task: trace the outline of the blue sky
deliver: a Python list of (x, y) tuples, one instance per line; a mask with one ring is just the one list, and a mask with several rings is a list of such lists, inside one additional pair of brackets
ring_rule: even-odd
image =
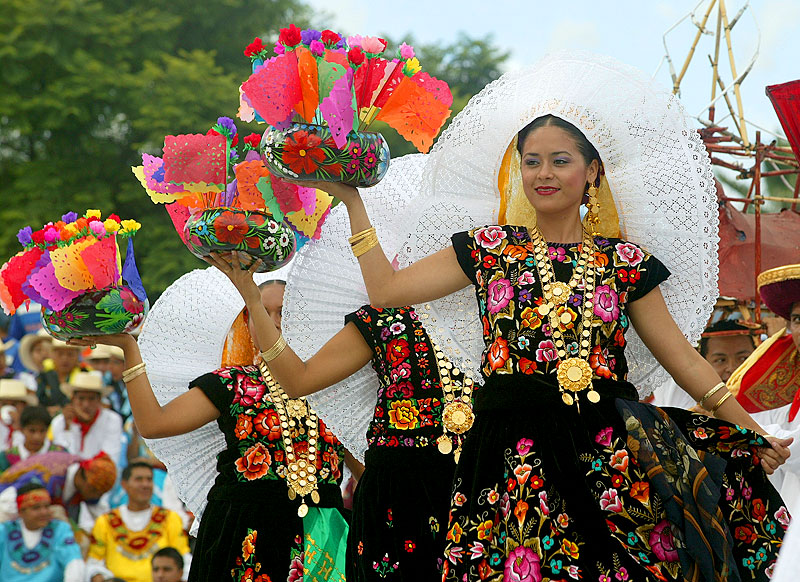
[[(697, 18), (701, 19), (710, 0), (637, 1), (629, 0), (574, 0), (555, 2), (508, 0), (483, 1), (467, 0), (406, 0), (399, 2), (352, 0), (308, 0), (314, 8), (332, 15), (330, 27), (348, 34), (387, 34), (399, 39), (411, 32), (419, 42), (450, 42), (461, 30), (472, 36), (493, 35), (496, 45), (511, 51), (510, 68), (532, 63), (551, 50), (575, 47), (611, 55), (652, 75), (666, 85), (671, 85), (668, 66), (661, 61), (664, 55), (663, 34), (681, 18), (697, 7)], [(738, 73), (742, 72), (756, 48), (759, 29), (761, 34), (758, 60), (742, 86), (745, 117), (771, 131), (779, 130), (779, 123), (764, 91), (766, 85), (800, 79), (800, 0), (754, 0), (731, 32)], [(695, 116), (703, 111), (710, 99), (711, 73), (708, 57), (714, 50), (713, 36), (703, 35), (682, 86), (681, 97), (689, 113)], [(687, 18), (666, 38), (675, 68), (680, 69), (697, 30)], [(729, 18), (733, 18), (745, 2), (741, 0), (726, 0)], [(723, 80), (729, 85), (731, 77), (726, 58), (720, 58)], [(717, 119), (727, 110), (721, 101), (717, 109)], [(712, 18), (707, 25), (712, 29), (716, 23)], [(720, 55), (727, 56), (724, 44)]]

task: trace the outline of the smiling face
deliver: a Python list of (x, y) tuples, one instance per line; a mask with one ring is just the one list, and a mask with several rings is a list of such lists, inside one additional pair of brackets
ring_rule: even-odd
[(86, 390), (75, 390), (72, 397), (71, 402), (74, 407), (76, 415), (82, 422), (89, 422), (94, 418), (101, 406), (101, 396), (98, 392)]
[(537, 212), (537, 216), (579, 216), (579, 210), (588, 183), (595, 183), (600, 165), (594, 159), (588, 165), (580, 151), (574, 138), (562, 128), (552, 125), (546, 125), (533, 130), (526, 135), (521, 148), (521, 173), (523, 189), (526, 196)]

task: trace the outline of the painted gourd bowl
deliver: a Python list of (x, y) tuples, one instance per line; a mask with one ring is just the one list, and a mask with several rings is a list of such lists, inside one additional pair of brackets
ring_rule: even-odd
[(84, 293), (76, 298), (66, 307), (58, 312), (42, 307), (41, 318), (44, 328), (51, 336), (63, 341), (72, 338), (94, 335), (106, 335), (122, 333), (131, 333), (137, 331), (149, 310), (149, 301), (140, 301), (128, 286), (122, 285)]
[(265, 164), (275, 176), (291, 180), (339, 182), (358, 187), (368, 187), (377, 184), (385, 175), (389, 166), (390, 154), (388, 145), (380, 133), (351, 131), (347, 136), (347, 142), (343, 148), (337, 147), (327, 126), (294, 123), (284, 130), (271, 127), (264, 132), (260, 146), (260, 153)]
[(187, 221), (184, 229), (186, 245), (195, 256), (202, 258), (213, 252), (239, 251), (262, 260), (263, 264), (257, 272), (270, 272), (287, 264), (294, 255), (296, 248), (296, 240), (294, 232), (286, 221), (277, 221), (270, 215), (262, 211), (233, 208), (209, 208), (192, 214)]

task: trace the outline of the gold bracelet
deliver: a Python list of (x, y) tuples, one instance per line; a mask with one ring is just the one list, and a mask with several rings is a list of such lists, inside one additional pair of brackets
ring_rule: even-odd
[(127, 376), (128, 376), (136, 372), (141, 369), (144, 369), (146, 366), (145, 362), (140, 362), (140, 363), (133, 366), (127, 369), (122, 372), (123, 379)]
[(123, 382), (126, 384), (130, 383), (133, 380), (146, 372), (146, 367), (140, 367), (130, 374), (123, 376)]
[(375, 227), (370, 227), (363, 230), (351, 236), (348, 240), (351, 245), (352, 246), (359, 242), (363, 239), (370, 235), (375, 235)]
[(288, 345), (284, 337), (281, 334), (272, 347), (265, 351), (260, 352), (260, 355), (263, 360), (268, 363), (278, 357), (287, 346)]
[(352, 247), (352, 251), (355, 257), (358, 258), (373, 248), (379, 245), (379, 241), (376, 235), (373, 235), (361, 241)]
[(717, 411), (726, 400), (732, 396), (734, 396), (732, 392), (728, 391), (727, 393), (720, 398), (711, 410), (710, 412), (714, 415)]
[(704, 409), (708, 410), (705, 405), (706, 401), (710, 398), (726, 385), (724, 382), (719, 382), (706, 393), (698, 403)]

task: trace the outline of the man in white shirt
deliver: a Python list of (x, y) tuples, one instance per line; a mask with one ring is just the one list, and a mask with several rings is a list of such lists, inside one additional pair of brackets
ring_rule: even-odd
[(53, 443), (64, 447), (71, 453), (88, 459), (103, 451), (116, 463), (120, 458), (122, 438), (122, 419), (118, 414), (102, 406), (102, 398), (107, 395), (110, 388), (104, 385), (102, 375), (97, 372), (78, 372), (60, 389), (71, 400), (62, 413), (54, 418), (50, 426), (51, 439)]
[(21, 442), (23, 436), (19, 432), (19, 417), (27, 405), (36, 404), (36, 397), (30, 394), (22, 381), (3, 377), (0, 381), (0, 451), (7, 450)]

